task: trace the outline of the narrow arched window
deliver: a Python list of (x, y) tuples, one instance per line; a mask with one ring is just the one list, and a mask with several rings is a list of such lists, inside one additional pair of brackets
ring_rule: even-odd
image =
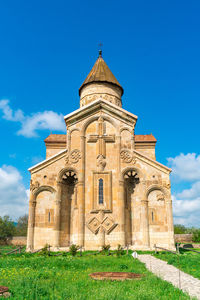
[(103, 198), (103, 179), (99, 179), (99, 204), (103, 204), (104, 199)]
[(152, 211), (152, 222), (154, 222), (154, 213)]
[(49, 210), (48, 215), (48, 221), (50, 224), (51, 220), (51, 215)]

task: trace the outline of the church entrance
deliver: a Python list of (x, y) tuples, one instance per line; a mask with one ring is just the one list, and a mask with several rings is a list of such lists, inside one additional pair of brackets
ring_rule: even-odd
[(133, 243), (132, 235), (134, 231), (134, 203), (134, 191), (136, 187), (136, 186), (139, 182), (139, 178), (137, 174), (134, 170), (128, 170), (124, 175), (124, 191), (125, 211), (125, 224), (126, 240), (126, 244), (132, 245)]
[(77, 177), (76, 173), (72, 170), (67, 170), (62, 176), (62, 181), (61, 212), (61, 228), (60, 241), (60, 245), (66, 247), (66, 246), (70, 246), (74, 241), (72, 241), (74, 228), (73, 229), (74, 222), (71, 221), (77, 218), (76, 213), (77, 209), (77, 189), (76, 184), (78, 180)]

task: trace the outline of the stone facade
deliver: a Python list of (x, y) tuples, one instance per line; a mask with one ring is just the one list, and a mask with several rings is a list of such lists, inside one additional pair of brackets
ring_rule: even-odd
[[(171, 170), (155, 160), (155, 149), (156, 139), (151, 135), (135, 135), (135, 127), (138, 117), (121, 108), (121, 97), (123, 90), (110, 74), (104, 74), (98, 77), (98, 65), (95, 75), (81, 86), (80, 97), (80, 108), (74, 112), (64, 117), (67, 131), (67, 135), (59, 135), (51, 134), (45, 141), (47, 152), (46, 160), (30, 168), (31, 176), (27, 248), (31, 250), (41, 248), (47, 243), (56, 249), (69, 247), (72, 243), (77, 244), (91, 250), (98, 249), (106, 244), (110, 244), (113, 249), (119, 244), (123, 246), (129, 244), (132, 249), (152, 249), (154, 244), (170, 249), (174, 248), (173, 220), (172, 215), (172, 205), (169, 174)], [(105, 63), (101, 57), (101, 65)]]

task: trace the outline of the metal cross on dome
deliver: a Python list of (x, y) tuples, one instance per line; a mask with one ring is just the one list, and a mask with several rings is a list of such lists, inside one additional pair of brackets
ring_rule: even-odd
[(102, 55), (102, 48), (103, 44), (101, 42), (98, 44), (99, 48), (99, 57), (103, 56)]

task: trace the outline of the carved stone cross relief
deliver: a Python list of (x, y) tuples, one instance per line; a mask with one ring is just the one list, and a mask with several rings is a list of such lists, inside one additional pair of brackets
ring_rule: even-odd
[(106, 130), (104, 125), (105, 125), (104, 121), (102, 116), (100, 116), (98, 120), (98, 134), (96, 135), (90, 135), (88, 141), (89, 142), (93, 143), (97, 143), (97, 154), (98, 152), (97, 159), (97, 167), (99, 167), (100, 171), (103, 171), (105, 167), (106, 163), (105, 158), (106, 160), (106, 143), (111, 143), (115, 142), (115, 135), (106, 135)]

